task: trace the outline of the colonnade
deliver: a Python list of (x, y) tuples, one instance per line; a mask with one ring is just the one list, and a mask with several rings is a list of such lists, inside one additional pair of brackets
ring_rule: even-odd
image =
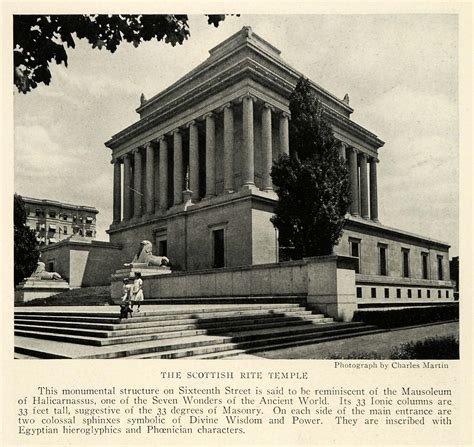
[[(273, 188), (270, 173), (273, 161), (273, 131), (272, 120), (278, 120), (278, 134), (280, 153), (289, 154), (289, 115), (267, 103), (261, 101), (257, 110), (255, 106), (257, 100), (253, 95), (247, 94), (237, 103), (230, 102), (217, 109), (195, 118), (186, 124), (149, 141), (124, 155), (113, 160), (114, 166), (113, 219), (114, 224), (166, 210), (171, 205), (180, 205), (183, 201), (183, 190), (189, 188), (192, 192), (192, 200), (208, 199), (216, 196), (216, 117), (220, 118), (223, 128), (223, 192), (228, 193), (241, 189), (255, 189), (255, 172), (254, 111), (258, 110), (261, 127), (261, 189), (270, 192)], [(341, 142), (339, 148), (340, 156), (347, 160), (350, 177), (352, 201), (350, 207), (350, 214), (378, 222), (377, 185), (377, 159)], [(241, 113), (242, 130), (240, 152), (240, 184), (236, 186), (234, 175), (234, 120), (236, 113)], [(201, 121), (205, 134), (205, 193), (204, 197), (199, 196), (202, 189), (199, 167), (200, 142), (198, 125)], [(169, 173), (169, 148), (172, 144), (173, 170)], [(168, 189), (171, 185), (173, 189), (172, 199), (170, 204)], [(155, 172), (155, 158), (159, 160), (159, 171)], [(189, 144), (184, 147), (183, 138), (185, 132)], [(158, 183), (158, 196), (155, 201), (155, 183)], [(243, 105), (237, 109), (239, 102)]]
[(370, 219), (375, 222), (378, 222), (377, 174), (377, 159), (365, 153), (347, 145), (341, 142), (340, 145), (340, 154), (344, 159), (348, 158), (348, 165), (351, 189), (351, 198), (350, 213), (354, 216), (360, 216), (365, 219)]
[[(195, 118), (186, 124), (156, 138), (113, 160), (114, 168), (113, 219), (114, 224), (168, 209), (168, 188), (171, 183), (173, 187), (173, 196), (172, 205), (180, 205), (183, 200), (183, 191), (187, 186), (192, 192), (192, 200), (208, 199), (216, 196), (216, 117), (222, 117), (223, 127), (223, 191), (227, 193), (240, 189), (255, 189), (255, 169), (254, 114), (257, 98), (249, 93), (240, 98), (239, 103), (230, 102), (217, 109)], [(278, 123), (279, 153), (289, 154), (288, 130), (289, 114), (261, 101), (259, 109), (261, 124), (262, 189), (268, 191), (273, 189), (270, 173), (273, 157), (272, 116)], [(241, 119), (242, 123), (240, 172), (241, 176), (240, 185), (235, 185), (234, 170), (234, 119), (237, 112), (242, 114)], [(201, 188), (199, 170), (199, 140), (198, 121), (203, 122), (205, 131), (205, 197), (200, 197)], [(168, 172), (169, 141), (172, 141), (173, 172)], [(155, 182), (159, 183), (159, 192), (158, 209), (155, 209)], [(190, 144), (183, 148), (183, 137), (185, 132)], [(155, 156), (159, 161), (158, 180), (155, 171)], [(189, 184), (185, 184), (184, 172), (188, 173)], [(185, 158), (189, 162), (184, 166)], [(241, 108), (236, 107), (241, 102)]]

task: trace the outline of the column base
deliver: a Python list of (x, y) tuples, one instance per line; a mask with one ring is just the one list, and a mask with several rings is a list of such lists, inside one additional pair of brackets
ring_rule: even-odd
[(380, 223), (379, 219), (378, 218), (375, 218), (371, 219), (374, 223)]
[(351, 212), (351, 215), (354, 217), (358, 217), (361, 215), (357, 212)]
[(206, 194), (203, 198), (203, 200), (208, 200), (213, 198), (217, 196), (214, 194)]
[(254, 190), (258, 189), (254, 183), (246, 183), (242, 185), (240, 189), (243, 190)]

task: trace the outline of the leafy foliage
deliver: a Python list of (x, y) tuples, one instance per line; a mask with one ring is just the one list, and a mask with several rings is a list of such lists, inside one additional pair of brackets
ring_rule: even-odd
[(36, 267), (39, 256), (39, 251), (36, 244), (35, 233), (26, 226), (27, 213), (21, 196), (15, 194), (14, 197), (14, 284), (16, 285), (24, 279), (32, 274)]
[(391, 353), (391, 359), (405, 359), (428, 360), (436, 360), (459, 359), (459, 339), (454, 336), (441, 336), (437, 337), (430, 337), (422, 341), (404, 343), (398, 347), (393, 349)]
[[(172, 45), (181, 44), (188, 38), (190, 34), (187, 15), (33, 15), (14, 15), (14, 83), (20, 92), (25, 93), (37, 87), (40, 82), (49, 85), (51, 78), (49, 63), (54, 62), (67, 66), (68, 60), (66, 48), (75, 48), (75, 39), (86, 39), (93, 48), (105, 49), (113, 53), (123, 41), (131, 43), (136, 47), (141, 43), (155, 39)], [(208, 15), (208, 23), (216, 27), (225, 19), (225, 15)]]
[(292, 247), (292, 259), (299, 259), (303, 257), (331, 254), (333, 247), (340, 240), (345, 222), (345, 217), (350, 201), (348, 171), (344, 163), (340, 158), (330, 124), (326, 120), (323, 115), (323, 108), (312, 92), (309, 82), (301, 77), (290, 99), (291, 120), (289, 129), (290, 147), (290, 156), (282, 155), (272, 168), (271, 174), (279, 199), (272, 222), (279, 231), (279, 239), (281, 247)]

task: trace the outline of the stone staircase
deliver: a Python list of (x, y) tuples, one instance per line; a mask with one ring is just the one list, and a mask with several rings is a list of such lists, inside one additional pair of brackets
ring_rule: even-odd
[(316, 314), (306, 308), (298, 297), (280, 297), (271, 299), (267, 297), (261, 299), (249, 298), (228, 304), (226, 299), (209, 300), (204, 304), (198, 302), (173, 300), (173, 304), (160, 301), (160, 306), (148, 300), (144, 306), (129, 319), (120, 319), (116, 305), (99, 308), (81, 307), (69, 308), (17, 308), (15, 312), (15, 357), (20, 358), (110, 358), (220, 358), (238, 354), (326, 341), (378, 332), (378, 328), (358, 322), (348, 323), (337, 323), (321, 314)]

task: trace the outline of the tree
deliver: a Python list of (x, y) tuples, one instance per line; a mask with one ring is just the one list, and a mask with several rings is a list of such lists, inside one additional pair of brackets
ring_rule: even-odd
[[(68, 58), (66, 48), (75, 48), (75, 39), (87, 39), (93, 48), (104, 48), (113, 53), (123, 41), (131, 43), (136, 47), (142, 42), (154, 39), (173, 45), (182, 44), (190, 35), (187, 15), (15, 15), (13, 26), (14, 83), (20, 92), (25, 93), (37, 87), (40, 82), (49, 85), (51, 78), (49, 66), (52, 61), (67, 66)], [(225, 15), (207, 15), (208, 23), (216, 27), (225, 19)]]
[(289, 130), (290, 156), (282, 155), (273, 165), (271, 174), (279, 199), (271, 221), (279, 231), (280, 246), (292, 248), (291, 257), (296, 260), (304, 257), (331, 254), (334, 246), (340, 241), (345, 221), (345, 216), (350, 203), (350, 192), (348, 171), (337, 149), (337, 143), (330, 125), (324, 116), (324, 109), (313, 93), (308, 80), (301, 78), (290, 98), (290, 106), (291, 118)]
[(35, 233), (26, 226), (27, 214), (24, 203), (20, 195), (15, 194), (14, 197), (14, 284), (16, 285), (25, 278), (30, 276), (36, 268), (39, 255), (39, 251), (36, 242)]

